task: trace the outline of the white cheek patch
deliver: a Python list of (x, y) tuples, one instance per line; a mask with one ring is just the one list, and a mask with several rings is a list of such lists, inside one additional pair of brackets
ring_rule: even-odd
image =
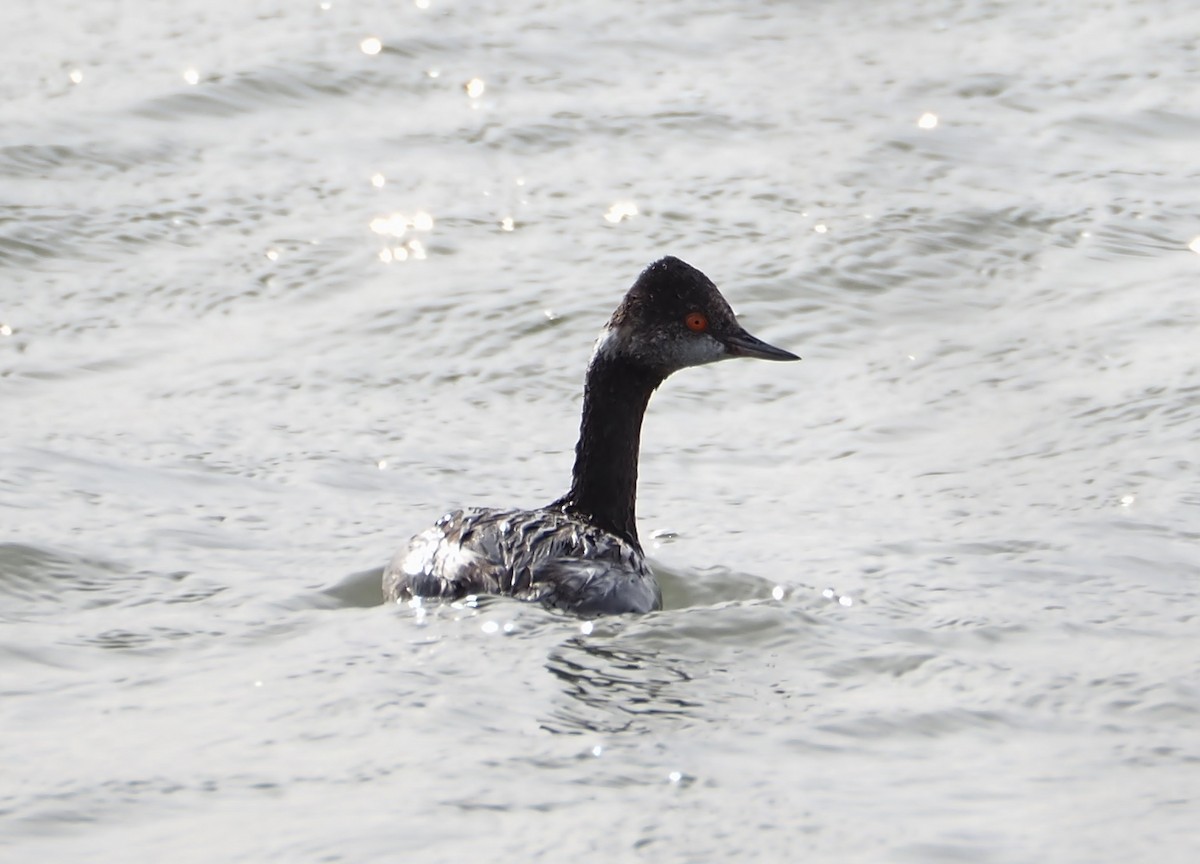
[(664, 368), (669, 371), (715, 362), (730, 356), (725, 346), (709, 334), (685, 334), (669, 339), (660, 339), (638, 333), (630, 328), (616, 328), (608, 327), (598, 336), (593, 353), (593, 359), (623, 357), (636, 359), (653, 367)]
[(678, 367), (696, 366), (719, 361), (729, 356), (727, 349), (723, 344), (708, 334), (700, 334), (696, 337), (681, 339), (673, 345), (673, 359)]

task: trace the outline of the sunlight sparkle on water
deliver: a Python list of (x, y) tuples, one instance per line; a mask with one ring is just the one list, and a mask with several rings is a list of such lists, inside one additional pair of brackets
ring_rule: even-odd
[(371, 221), (369, 226), (372, 232), (377, 234), (399, 238), (405, 235), (410, 228), (417, 231), (430, 232), (435, 224), (432, 215), (424, 211), (418, 211), (410, 216), (401, 212), (396, 212), (383, 216), (378, 216)]
[(515, 222), (512, 216), (506, 216), (501, 221), (500, 226), (502, 231), (509, 232), (513, 231), (515, 226)]
[(182, 76), (186, 83), (190, 85), (194, 85), (198, 83), (200, 76), (197, 70), (193, 68), (187, 68), (182, 72)]
[(377, 217), (371, 221), (370, 228), (374, 233), (396, 237), (401, 237), (408, 231), (409, 221), (405, 214), (395, 213), (388, 216)]
[(384, 263), (402, 262), (410, 260), (425, 260), (427, 256), (426, 250), (421, 242), (416, 239), (411, 239), (406, 244), (382, 248), (377, 256)]
[(618, 200), (612, 204), (604, 216), (605, 221), (611, 224), (615, 224), (638, 215), (639, 211), (635, 202), (628, 200)]
[(939, 121), (937, 115), (930, 112), (923, 113), (918, 119), (917, 122), (918, 127), (922, 129), (932, 129), (937, 127)]
[(376, 188), (383, 188), (387, 182), (385, 176), (380, 173), (374, 173), (371, 178), (371, 184)]
[(844, 607), (852, 606), (854, 602), (852, 598), (846, 595), (840, 595), (834, 588), (826, 588), (821, 593), (825, 599), (836, 601), (840, 605)]
[(69, 74), (69, 78), (72, 83), (77, 85), (83, 82), (83, 74), (81, 70), (76, 68), (71, 70)]
[(430, 4), (430, 0), (414, 0), (414, 5), (419, 9), (425, 10), (429, 8)]
[(1200, 254), (1200, 234), (1198, 236), (1192, 239), (1188, 245), (1188, 248), (1195, 253)]
[(485, 82), (479, 78), (472, 78), (463, 86), (469, 98), (476, 99), (483, 95), (486, 89)]
[(360, 49), (365, 55), (372, 56), (379, 54), (383, 47), (380, 39), (376, 37), (367, 37), (360, 42)]

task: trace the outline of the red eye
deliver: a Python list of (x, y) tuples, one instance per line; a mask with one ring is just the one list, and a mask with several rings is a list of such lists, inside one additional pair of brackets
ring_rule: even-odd
[(699, 312), (691, 312), (684, 319), (686, 326), (692, 331), (697, 333), (706, 331), (708, 328), (708, 321), (705, 315)]

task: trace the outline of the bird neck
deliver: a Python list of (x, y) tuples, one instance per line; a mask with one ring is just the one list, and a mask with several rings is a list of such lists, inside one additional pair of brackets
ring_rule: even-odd
[(557, 504), (567, 512), (579, 515), (601, 528), (620, 537), (640, 549), (636, 527), (636, 488), (642, 422), (650, 397), (665, 376), (619, 357), (598, 350), (589, 365), (585, 381), (580, 436), (577, 445), (571, 490)]

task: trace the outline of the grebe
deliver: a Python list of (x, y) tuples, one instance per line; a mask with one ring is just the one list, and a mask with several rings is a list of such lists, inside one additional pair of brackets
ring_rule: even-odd
[(544, 508), (531, 510), (475, 508), (453, 511), (411, 541), (383, 571), (383, 590), (389, 602), (417, 597), (458, 598), (471, 594), (503, 594), (585, 614), (643, 613), (661, 608), (661, 591), (640, 547), (635, 521), (636, 486), (641, 425), (652, 392), (674, 371), (738, 356), (790, 362), (800, 357), (762, 341), (740, 328), (725, 298), (704, 274), (675, 257), (666, 257), (646, 267), (621, 302), (598, 339), (586, 373), (581, 425), (570, 491)]

